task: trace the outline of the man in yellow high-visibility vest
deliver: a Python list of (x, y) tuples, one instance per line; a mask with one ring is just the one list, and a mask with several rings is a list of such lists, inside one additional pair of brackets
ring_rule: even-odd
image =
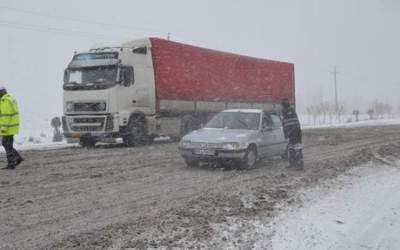
[(17, 103), (7, 91), (5, 87), (0, 86), (0, 135), (2, 138), (2, 144), (6, 151), (6, 153), (8, 164), (4, 169), (15, 169), (15, 167), (23, 161), (23, 159), (18, 152), (14, 149), (13, 145), (14, 141), (14, 135), (18, 134), (19, 130), (19, 112)]

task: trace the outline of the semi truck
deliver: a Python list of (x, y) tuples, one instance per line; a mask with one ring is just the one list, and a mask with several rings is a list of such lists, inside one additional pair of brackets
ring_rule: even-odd
[(145, 38), (124, 43), (120, 46), (95, 48), (81, 52), (75, 52), (64, 73), (63, 109), (64, 113), (62, 120), (64, 137), (71, 140), (78, 140), (82, 146), (93, 146), (98, 142), (111, 142), (120, 137), (126, 145), (131, 146), (146, 144), (154, 138), (160, 136), (168, 136), (172, 138), (178, 138), (197, 128), (214, 114), (226, 108), (256, 108), (266, 110), (279, 110), (279, 104), (282, 98), (287, 98), (294, 104), (295, 94), (294, 64), (290, 63), (251, 57), (194, 46), (158, 38)]

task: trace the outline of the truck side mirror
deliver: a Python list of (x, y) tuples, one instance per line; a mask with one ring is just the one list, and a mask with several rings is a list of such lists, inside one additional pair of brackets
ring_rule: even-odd
[(64, 72), (64, 83), (66, 83), (68, 78), (68, 73), (67, 68)]

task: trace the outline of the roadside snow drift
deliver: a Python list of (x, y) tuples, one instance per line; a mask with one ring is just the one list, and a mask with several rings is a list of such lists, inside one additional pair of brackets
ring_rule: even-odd
[(360, 168), (356, 170), (355, 175), (361, 174), (361, 178), (344, 177), (344, 186), (328, 193), (321, 188), (315, 190), (305, 196), (311, 201), (299, 210), (284, 214), (277, 219), (276, 223), (277, 227), (275, 235), (272, 240), (273, 249), (279, 250), (288, 249), (400, 249), (400, 170), (395, 168), (380, 166), (379, 168)]

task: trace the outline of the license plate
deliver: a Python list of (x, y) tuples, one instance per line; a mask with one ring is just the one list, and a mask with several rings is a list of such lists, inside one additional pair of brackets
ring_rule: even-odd
[(196, 149), (195, 152), (195, 154), (202, 155), (215, 155), (215, 150), (207, 149)]
[(82, 136), (79, 134), (71, 134), (71, 137), (74, 138), (79, 138)]

